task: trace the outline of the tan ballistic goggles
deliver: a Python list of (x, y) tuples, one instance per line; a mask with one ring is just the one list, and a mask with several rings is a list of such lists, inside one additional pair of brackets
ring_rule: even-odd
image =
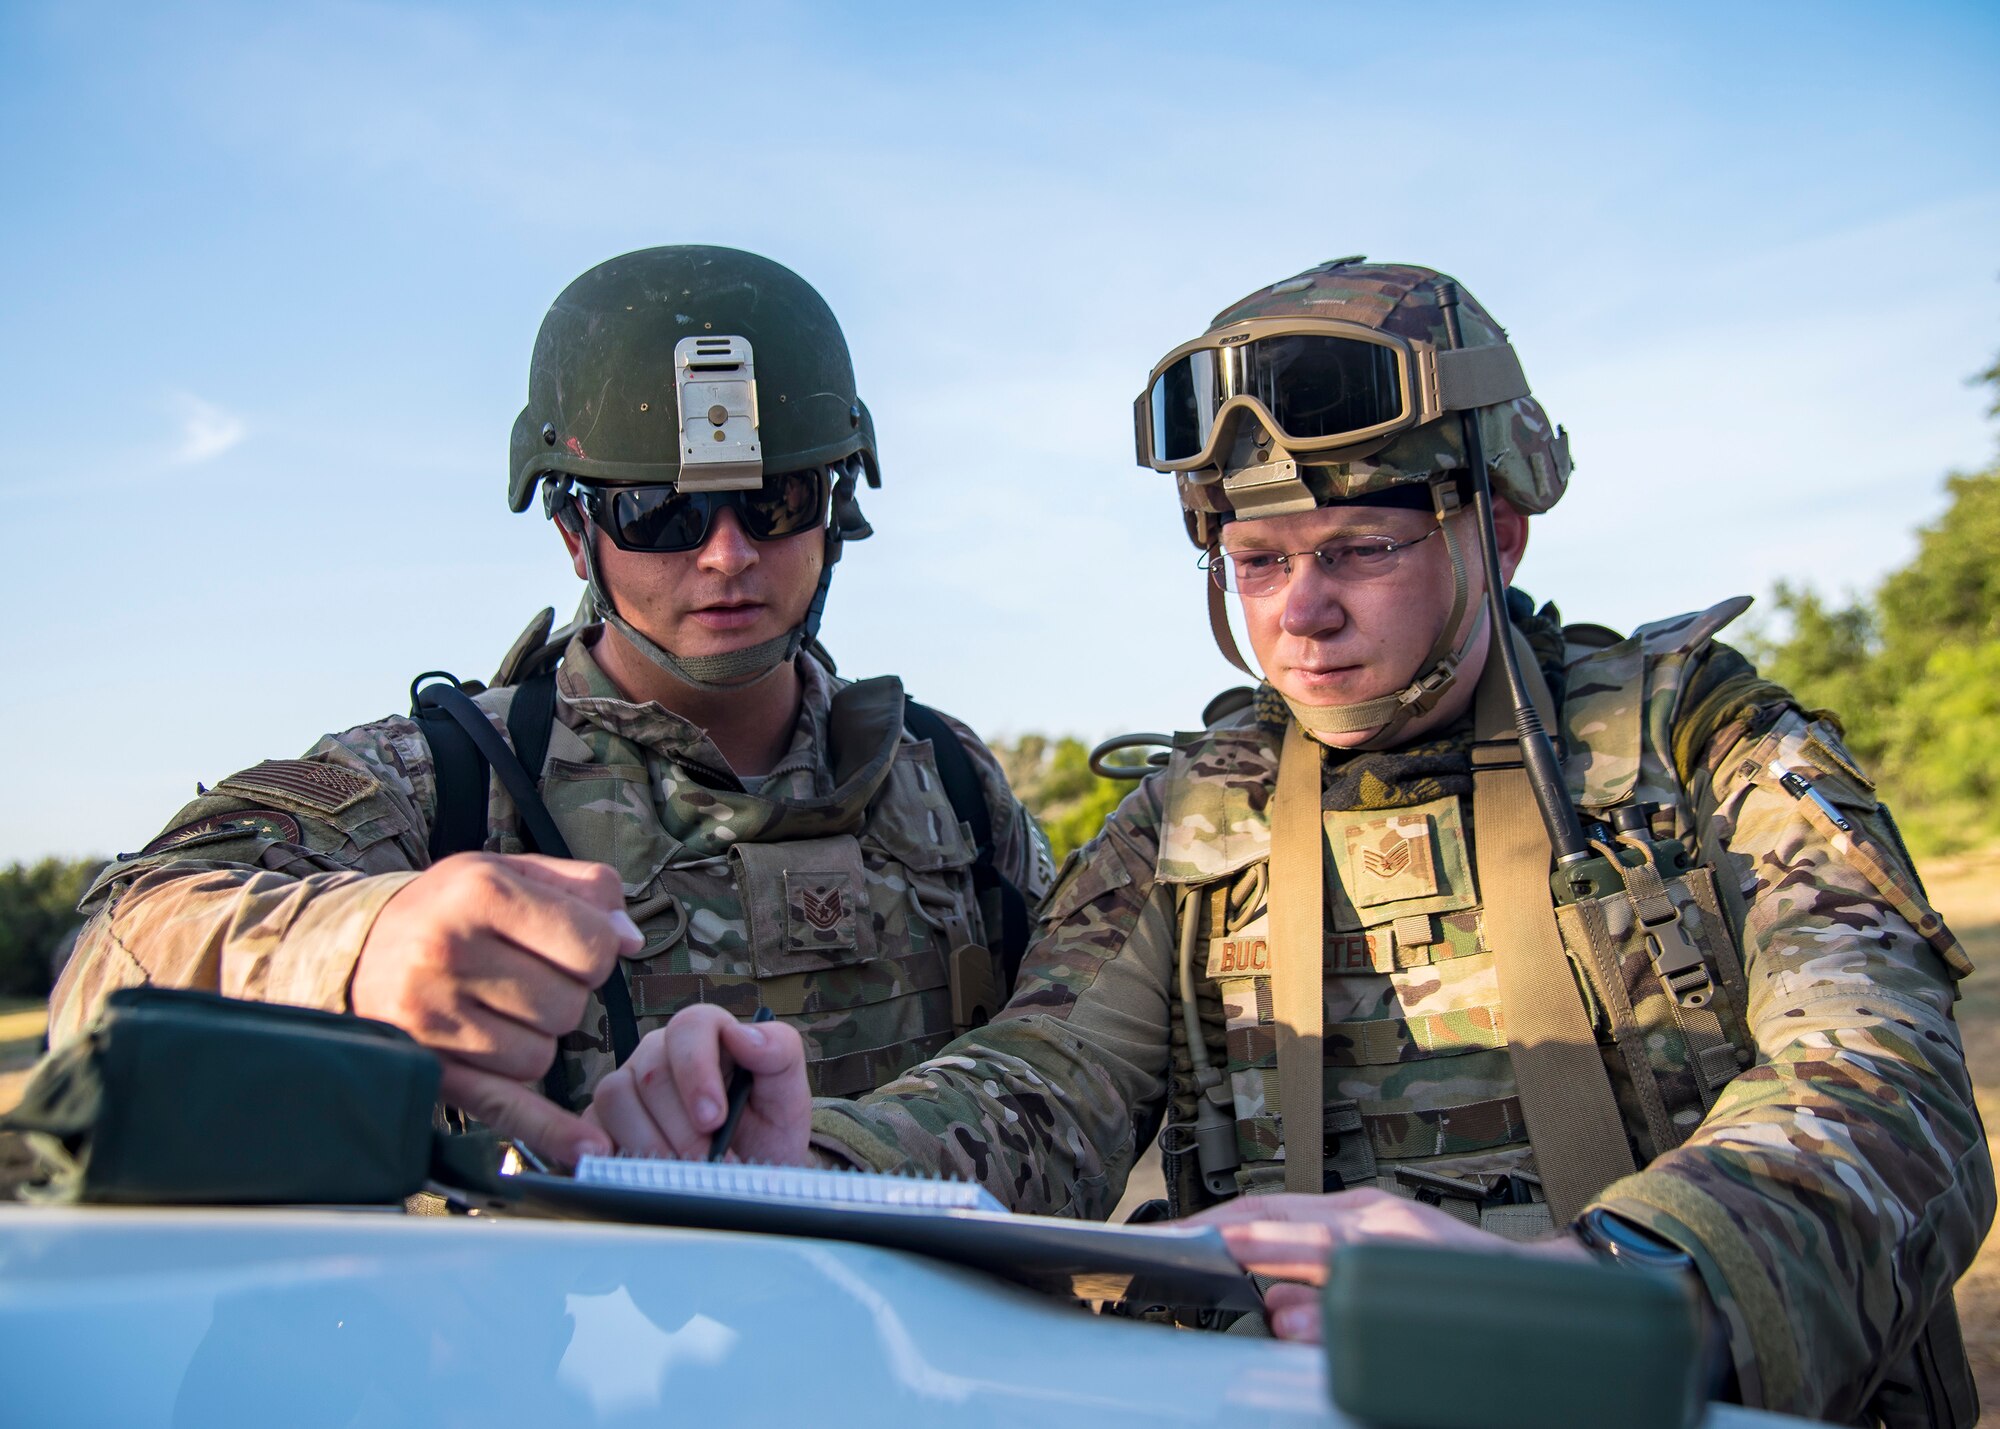
[(1221, 451), (1240, 411), (1250, 413), (1291, 453), (1336, 453), (1380, 443), (1398, 432), (1431, 422), (1450, 412), (1482, 408), (1529, 395), (1530, 390), (1513, 349), (1506, 342), (1453, 350), (1339, 320), (1278, 317), (1249, 319), (1209, 333), (1176, 348), (1156, 365), (1134, 407), (1138, 463), (1162, 472), (1187, 471), (1222, 465)]

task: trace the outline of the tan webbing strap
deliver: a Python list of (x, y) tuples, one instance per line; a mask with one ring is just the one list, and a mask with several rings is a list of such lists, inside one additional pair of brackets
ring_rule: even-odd
[[(1549, 884), (1551, 845), (1524, 768), (1483, 766), (1475, 748), (1473, 835), (1476, 871), (1505, 1016), (1511, 1060), (1527, 1130), (1554, 1224), (1565, 1225), (1608, 1183), (1635, 1170), (1633, 1158), (1610, 1083), (1556, 926)], [(1475, 737), (1482, 742), (1514, 739), (1511, 705), (1497, 645), (1489, 656), (1476, 694)], [(1530, 649), (1510, 627), (1530, 694), (1539, 707), (1549, 698)]]
[[(1256, 679), (1263, 678), (1246, 661), (1230, 627), (1225, 595), (1217, 581), (1212, 576), (1204, 581), (1207, 588), (1207, 607), (1212, 636), (1219, 650), (1230, 663), (1244, 673)], [(1211, 546), (1209, 553), (1211, 561), (1221, 559), (1219, 546)]]
[(1325, 868), (1321, 749), (1295, 721), (1287, 723), (1271, 810), (1270, 897), (1273, 1011), (1286, 1191), (1318, 1193), (1324, 1189), (1323, 995)]
[(1611, 846), (1596, 845), (1618, 870), (1642, 926), (1653, 966), (1684, 1038), (1697, 1075), (1696, 1082), (1704, 1113), (1712, 1107), (1716, 1092), (1742, 1069), (1737, 1053), (1714, 1008), (1715, 989), (1702, 951), (1691, 939), (1657, 869), (1653, 849), (1647, 840), (1626, 834), (1619, 842), (1636, 850), (1645, 861), (1633, 866), (1620, 862)]

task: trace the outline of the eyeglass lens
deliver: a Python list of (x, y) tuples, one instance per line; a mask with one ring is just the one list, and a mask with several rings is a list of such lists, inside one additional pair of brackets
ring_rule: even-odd
[(1438, 532), (1435, 526), (1422, 537), (1399, 542), (1386, 537), (1332, 542), (1308, 552), (1290, 553), (1256, 550), (1223, 553), (1207, 567), (1227, 591), (1252, 596), (1270, 594), (1287, 584), (1295, 564), (1309, 556), (1315, 559), (1323, 574), (1352, 581), (1367, 581), (1388, 574), (1398, 563), (1401, 553)]

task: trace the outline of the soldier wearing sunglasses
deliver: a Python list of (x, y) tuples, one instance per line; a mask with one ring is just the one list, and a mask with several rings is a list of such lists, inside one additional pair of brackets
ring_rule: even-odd
[[(1156, 1130), (1172, 1214), (1218, 1224), (1240, 1262), (1267, 1277), (1268, 1326), (1282, 1338), (1317, 1339), (1328, 1259), (1366, 1241), (1403, 1240), (1501, 1256), (1588, 1259), (1676, 1278), (1709, 1315), (1714, 1391), (1769, 1408), (1846, 1423), (1970, 1425), (1978, 1411), (1951, 1294), (1994, 1214), (1994, 1177), (1951, 1008), (1969, 959), (1925, 896), (1889, 815), (1824, 712), (1806, 710), (1715, 637), (1747, 599), (1617, 632), (1562, 620), (1512, 587), (1533, 516), (1555, 505), (1570, 478), (1568, 440), (1532, 395), (1505, 331), (1451, 280), (1427, 268), (1342, 259), (1257, 290), (1156, 364), (1135, 406), (1139, 464), (1172, 478), (1224, 653), (1244, 668), (1224, 602), (1233, 592), (1259, 669), (1256, 688), (1220, 698), (1064, 869), (1007, 1009), (896, 1084), (849, 1103), (813, 1103), (789, 1031), (758, 1039), (694, 1016), (677, 1019), (632, 1060), (676, 1146), (691, 1149), (715, 1125), (723, 1056), (758, 1073), (738, 1142), (749, 1156), (977, 1178), (1018, 1212), (1104, 1217)], [(1688, 553), (1605, 549), (1594, 577), (1615, 579)], [(1410, 1364), (1450, 1363), (1456, 1347), (1412, 1324)]]
[(157, 839), (109, 867), (85, 899), (91, 919), (52, 1000), (55, 1038), (81, 1030), (109, 990), (148, 981), (365, 1014), (402, 1026), (441, 1056), (447, 1102), (559, 1160), (645, 1137), (643, 1107), (593, 1093), (645, 1033), (685, 1006), (745, 1019), (766, 1008), (809, 1044), (814, 1090), (836, 1098), (872, 1090), (992, 1013), (1008, 982), (1002, 924), (1041, 897), (1053, 875), (1045, 843), (987, 749), (965, 728), (909, 701), (895, 678), (842, 681), (816, 636), (832, 573), (846, 543), (870, 535), (857, 494), (881, 483), (873, 430), (838, 323), (816, 291), (780, 264), (732, 249), (669, 246), (613, 258), (572, 282), (543, 321), (510, 451), (509, 503), (519, 513), (539, 496), (588, 592), (576, 623), (558, 632), (546, 610), (510, 652), (489, 687), (425, 688), (415, 711), (325, 738), (301, 759), (268, 761), (224, 779), (179, 812)]

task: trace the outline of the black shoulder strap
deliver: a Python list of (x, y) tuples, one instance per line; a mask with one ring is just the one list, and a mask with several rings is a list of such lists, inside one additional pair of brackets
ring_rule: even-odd
[[(496, 773), (521, 815), (523, 843), (535, 852), (562, 859), (573, 856), (537, 789), (552, 730), (555, 699), (555, 674), (551, 670), (519, 685), (509, 711), (508, 729), (515, 745), (511, 749), (477, 705), (442, 671), (441, 682), (413, 687), (413, 715), (430, 743), (438, 779), (438, 807), (433, 820), (430, 847), (433, 861), (448, 854), (482, 848), (486, 834), (488, 770)], [(639, 1036), (621, 964), (597, 991), (606, 1009), (616, 1064), (622, 1065), (636, 1047)], [(560, 1105), (568, 1105), (568, 1093), (559, 1056), (544, 1081), (545, 1093)]]
[(507, 721), (510, 742), (521, 765), (532, 777), (534, 784), (538, 788), (546, 760), (554, 718), (556, 685), (554, 669), (550, 669), (519, 684), (510, 706)]
[(538, 773), (532, 776), (478, 706), (457, 686), (436, 682), (418, 691), (418, 705), (440, 709), (460, 728), (512, 798), (523, 820), (523, 842), (534, 851), (563, 859), (573, 856), (538, 792)]
[(932, 743), (934, 760), (949, 800), (957, 817), (971, 829), (980, 862), (990, 864), (992, 857), (992, 830), (990, 814), (983, 791), (970, 757), (949, 724), (937, 710), (905, 697), (905, 724), (907, 729)]
[(971, 759), (950, 725), (936, 710), (905, 697), (905, 727), (931, 743), (937, 770), (954, 813), (972, 831), (976, 852), (973, 870), (974, 888), (984, 902), (990, 893), (997, 904), (1000, 925), (997, 952), (1004, 979), (1003, 996), (1011, 993), (1030, 934), (1029, 908), (1021, 891), (1000, 875), (994, 863), (992, 820), (982, 784)]
[(482, 849), (488, 832), (487, 765), (474, 743), (441, 704), (423, 699), (422, 682), (435, 678), (452, 679), (446, 672), (432, 671), (418, 676), (412, 687), (412, 717), (424, 735), (431, 751), (437, 794), (428, 841), (428, 852), (432, 864), (453, 853)]

